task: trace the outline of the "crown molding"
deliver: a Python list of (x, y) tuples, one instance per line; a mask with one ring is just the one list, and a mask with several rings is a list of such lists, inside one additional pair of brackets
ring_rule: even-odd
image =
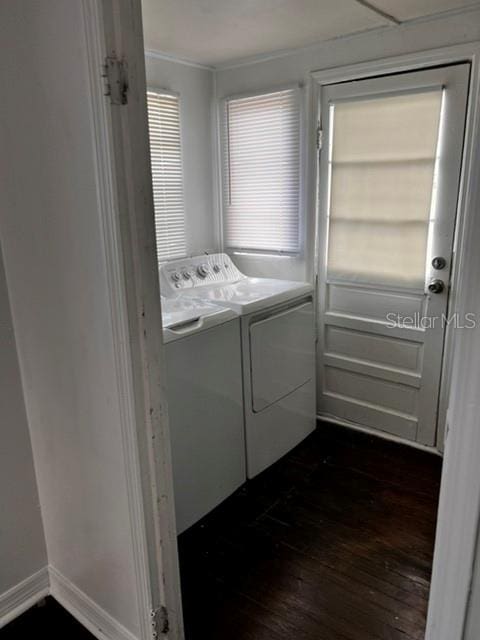
[(151, 49), (145, 49), (145, 57), (180, 64), (191, 67), (211, 71), (215, 71), (216, 67), (200, 63), (179, 57), (175, 55), (160, 51)]

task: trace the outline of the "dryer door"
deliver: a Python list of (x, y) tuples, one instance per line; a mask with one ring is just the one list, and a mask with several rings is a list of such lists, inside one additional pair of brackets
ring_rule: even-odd
[(252, 411), (259, 412), (286, 396), (314, 378), (315, 354), (314, 309), (311, 300), (280, 311), (258, 321), (253, 321), (250, 327), (251, 379)]

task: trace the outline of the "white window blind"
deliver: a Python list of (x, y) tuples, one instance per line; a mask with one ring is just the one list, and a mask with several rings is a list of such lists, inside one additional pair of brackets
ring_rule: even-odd
[(159, 261), (186, 256), (185, 217), (184, 208), (180, 124), (180, 113), (179, 98), (169, 94), (147, 91), (147, 99), (154, 202), (157, 251)]
[(329, 230), (328, 273), (330, 277), (379, 284), (391, 283), (403, 286), (423, 287), (424, 281), (429, 227), (433, 219), (432, 201), (442, 96), (442, 88), (437, 90), (339, 102), (331, 106), (333, 129), (330, 164), (331, 174), (331, 196), (329, 218)]
[(224, 141), (224, 225), (226, 246), (231, 248), (261, 251), (295, 253), (299, 248), (300, 141), (300, 90), (296, 88), (226, 101)]

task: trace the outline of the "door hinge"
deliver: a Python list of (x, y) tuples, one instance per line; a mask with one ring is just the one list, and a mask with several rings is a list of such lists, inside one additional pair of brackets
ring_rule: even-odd
[(110, 97), (110, 101), (112, 105), (126, 105), (128, 102), (128, 68), (125, 59), (118, 59), (115, 54), (106, 56), (102, 77), (105, 78), (106, 89), (105, 96)]
[(321, 150), (323, 145), (323, 130), (322, 130), (320, 125), (317, 126), (316, 135), (316, 146), (318, 150)]
[(162, 606), (150, 612), (152, 629), (153, 630), (152, 634), (155, 639), (160, 635), (166, 635), (169, 631), (169, 620), (168, 611), (166, 607), (162, 605)]

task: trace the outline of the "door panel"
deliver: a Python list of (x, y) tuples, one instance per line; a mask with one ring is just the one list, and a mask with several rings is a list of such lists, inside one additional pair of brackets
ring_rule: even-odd
[(382, 367), (384, 371), (387, 366), (393, 369), (416, 373), (420, 372), (421, 360), (421, 344), (417, 342), (411, 342), (394, 337), (377, 335), (359, 330), (349, 330), (333, 325), (327, 325), (325, 331), (325, 354), (344, 358), (352, 361), (356, 360)]
[[(319, 276), (320, 320), (318, 390), (319, 412), (433, 446), (436, 438), (437, 409), (445, 325), (442, 318), (447, 312), (449, 278), (463, 143), (469, 65), (464, 64), (328, 86), (323, 91), (321, 108), (323, 129), (328, 142), (320, 152), (319, 215), (325, 220), (326, 236), (320, 255)], [(428, 285), (434, 277), (441, 279), (445, 286), (441, 293), (430, 293)], [(433, 256), (443, 256), (447, 263), (443, 270), (435, 270), (431, 263)]]
[(364, 372), (355, 372), (329, 366), (325, 366), (325, 393), (330, 393), (346, 396), (373, 406), (406, 414), (415, 418), (417, 413), (418, 389), (412, 386), (388, 382), (380, 377), (369, 375)]
[(327, 282), (327, 290), (328, 312), (348, 315), (354, 317), (361, 317), (384, 321), (389, 314), (408, 316), (423, 313), (425, 309), (425, 299), (423, 291), (402, 292), (383, 289), (366, 288), (353, 283), (349, 286), (345, 284), (331, 282)]

